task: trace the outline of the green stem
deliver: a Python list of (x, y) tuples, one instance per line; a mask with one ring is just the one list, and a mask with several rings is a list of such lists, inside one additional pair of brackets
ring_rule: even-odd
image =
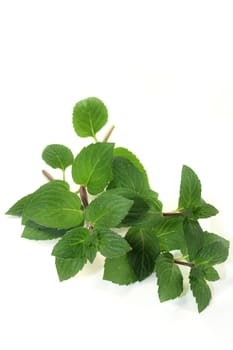
[(62, 177), (63, 181), (66, 181), (65, 174), (65, 170), (63, 168), (62, 173)]

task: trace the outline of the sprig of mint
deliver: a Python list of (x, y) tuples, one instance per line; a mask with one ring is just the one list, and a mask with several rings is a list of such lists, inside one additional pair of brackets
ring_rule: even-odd
[[(211, 291), (207, 281), (216, 281), (220, 277), (214, 266), (223, 262), (228, 258), (229, 242), (217, 234), (204, 231), (198, 221), (215, 215), (219, 212), (214, 206), (205, 202), (201, 195), (201, 184), (199, 178), (191, 168), (185, 165), (182, 169), (178, 207), (174, 212), (164, 213), (157, 193), (151, 189), (146, 171), (136, 156), (126, 148), (118, 147), (108, 141), (112, 131), (112, 126), (102, 142), (98, 141), (97, 134), (107, 123), (108, 113), (106, 106), (98, 98), (92, 97), (77, 102), (73, 110), (73, 127), (79, 137), (92, 137), (95, 142), (80, 150), (75, 157), (68, 147), (58, 144), (50, 144), (42, 151), (42, 159), (52, 168), (61, 170), (62, 180), (55, 180), (46, 170), (42, 171), (49, 181), (34, 192), (17, 201), (6, 214), (21, 217), (24, 228), (22, 237), (35, 240), (57, 239), (56, 243), (52, 251), (60, 281), (66, 280), (74, 276), (84, 267), (87, 262), (93, 263), (98, 252), (105, 257), (104, 272), (103, 279), (120, 285), (124, 285), (143, 280), (153, 274), (158, 285), (158, 294), (161, 302), (179, 297), (183, 292), (183, 277), (182, 269), (188, 268), (190, 288), (196, 300), (199, 313), (206, 308), (211, 298)], [(72, 192), (66, 180), (66, 171), (71, 170), (74, 183), (78, 185), (76, 192)], [(119, 233), (122, 228), (126, 231), (125, 235)]]

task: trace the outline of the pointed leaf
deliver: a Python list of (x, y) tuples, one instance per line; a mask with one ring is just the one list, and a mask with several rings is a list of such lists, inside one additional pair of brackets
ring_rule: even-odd
[(216, 281), (220, 279), (220, 277), (218, 273), (215, 268), (211, 267), (212, 266), (208, 267), (206, 266), (204, 269), (204, 275), (206, 280), (211, 281)]
[(128, 254), (129, 261), (138, 279), (138, 280), (142, 280), (149, 276), (154, 270), (155, 265), (155, 261), (160, 251), (159, 243), (154, 231), (151, 229), (130, 228), (125, 237), (128, 242), (132, 248), (132, 249)]
[(26, 204), (31, 200), (32, 196), (32, 194), (28, 194), (30, 195), (25, 196), (16, 202), (6, 213), (6, 215), (21, 216), (22, 216), (23, 212), (24, 209)]
[(100, 229), (96, 231), (97, 233), (99, 249), (100, 253), (104, 256), (108, 258), (112, 258), (124, 255), (129, 251), (131, 250), (131, 248), (125, 239), (116, 233), (110, 230), (104, 229)]
[(71, 228), (77, 226), (81, 224), (83, 220), (83, 213), (81, 209), (80, 210), (81, 204), (80, 199), (75, 194), (59, 188), (55, 189), (56, 188), (46, 189), (41, 190), (34, 194), (30, 201), (26, 204), (23, 215), (25, 220), (31, 220), (39, 224), (50, 228), (65, 229)]
[(59, 278), (60, 281), (63, 281), (68, 279), (76, 275), (84, 266), (87, 261), (86, 257), (81, 257), (73, 259), (69, 258), (60, 258), (56, 257), (55, 262), (57, 271)]
[(125, 188), (134, 192), (138, 194), (143, 194), (150, 190), (150, 189), (146, 175), (142, 172), (129, 160), (121, 157), (115, 156), (113, 159), (112, 169), (113, 173), (113, 179), (110, 183), (108, 189), (117, 188)]
[(211, 293), (210, 289), (203, 276), (203, 274), (202, 270), (198, 267), (195, 267), (191, 269), (189, 277), (190, 285), (194, 297), (195, 297), (198, 307), (198, 311), (200, 312), (202, 311), (208, 306), (211, 299)]
[(201, 196), (201, 184), (199, 179), (193, 170), (187, 166), (184, 165), (182, 169), (181, 182), (180, 187), (179, 208), (184, 208), (184, 209), (192, 207), (197, 206), (200, 204)]
[(214, 216), (218, 214), (218, 210), (213, 206), (212, 205), (207, 203), (203, 200), (201, 200), (201, 205), (193, 209), (193, 214), (196, 219), (208, 218)]
[(194, 220), (185, 219), (183, 224), (184, 234), (185, 240), (187, 245), (188, 253), (190, 260), (193, 261), (196, 257), (199, 251), (203, 246), (204, 239), (204, 235), (202, 230), (198, 222)]
[(74, 159), (73, 155), (70, 149), (63, 145), (57, 144), (50, 144), (52, 145), (48, 145), (43, 151), (42, 154), (42, 158), (47, 164), (53, 168), (57, 169), (58, 168), (64, 170), (73, 163), (73, 159)]
[(108, 117), (108, 112), (106, 107), (102, 101), (94, 97), (90, 97), (80, 101), (74, 106), (73, 113), (73, 125), (74, 129), (78, 136), (82, 137), (86, 137), (91, 136), (95, 138), (96, 133), (107, 123)]
[(129, 263), (127, 255), (124, 255), (119, 257), (113, 258), (112, 259), (108, 258), (105, 260), (104, 273), (103, 280), (107, 280), (120, 285), (127, 285), (133, 283), (137, 281), (137, 278), (132, 268)]
[(195, 262), (201, 264), (213, 265), (222, 263), (223, 262), (227, 259), (229, 252), (229, 241), (215, 234), (207, 232), (204, 232), (204, 240), (202, 249), (199, 251), (195, 259)]
[(147, 174), (145, 169), (139, 160), (136, 156), (136, 155), (132, 153), (132, 152), (125, 148), (121, 147), (118, 147), (114, 149), (114, 156), (118, 156), (119, 157), (128, 159), (134, 166), (144, 174), (147, 178), (148, 180)]
[(159, 256), (156, 260), (156, 267), (155, 269), (157, 277), (157, 282), (159, 287), (158, 291), (159, 297), (161, 302), (178, 297), (182, 293), (183, 289), (183, 277), (180, 270), (178, 266), (174, 264), (174, 260), (172, 254), (166, 253)]
[(113, 151), (114, 143), (100, 143), (92, 144), (87, 147), (83, 148), (74, 161), (72, 168), (72, 174), (74, 182), (81, 185), (87, 186), (88, 192), (92, 194), (96, 194), (102, 192), (107, 185), (110, 180), (112, 172), (112, 163)]
[(86, 220), (92, 224), (96, 228), (109, 228), (116, 227), (122, 220), (127, 214), (129, 210), (133, 203), (133, 201), (127, 199), (117, 195), (111, 193), (105, 192), (99, 196), (93, 201), (90, 204), (86, 209)]

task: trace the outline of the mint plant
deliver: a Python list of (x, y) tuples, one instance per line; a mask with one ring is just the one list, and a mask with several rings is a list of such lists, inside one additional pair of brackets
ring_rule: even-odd
[[(52, 168), (61, 170), (61, 179), (54, 179), (46, 170), (42, 171), (49, 181), (34, 192), (17, 201), (6, 214), (22, 217), (23, 230), (22, 237), (35, 240), (51, 240), (56, 239), (52, 254), (55, 258), (56, 269), (61, 282), (75, 276), (88, 262), (93, 263), (98, 252), (105, 257), (103, 279), (120, 285), (124, 285), (143, 280), (154, 273), (158, 286), (158, 294), (161, 302), (179, 297), (183, 292), (183, 276), (182, 269), (189, 269), (189, 284), (200, 312), (206, 308), (211, 298), (211, 292), (208, 281), (217, 281), (220, 277), (214, 266), (223, 262), (228, 258), (229, 242), (217, 234), (204, 231), (198, 221), (215, 215), (219, 212), (214, 206), (204, 201), (201, 194), (201, 184), (199, 178), (191, 168), (185, 165), (182, 169), (179, 199), (177, 209), (169, 213), (164, 213), (157, 193), (151, 189), (146, 171), (136, 156), (126, 148), (118, 147), (107, 141), (114, 127), (112, 127), (102, 142), (98, 141), (97, 134), (105, 125), (108, 119), (108, 110), (101, 100), (91, 97), (78, 102), (73, 108), (73, 127), (78, 137), (91, 137), (95, 142), (80, 150), (75, 157), (70, 149), (63, 145), (57, 144), (48, 145), (42, 152), (42, 159)], [(76, 192), (72, 192), (66, 180), (66, 171), (72, 171), (73, 182), (78, 185)]]

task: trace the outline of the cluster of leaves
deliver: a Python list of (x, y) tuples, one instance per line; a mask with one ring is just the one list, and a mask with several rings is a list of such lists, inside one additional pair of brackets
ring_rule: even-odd
[[(33, 193), (22, 198), (11, 207), (6, 214), (21, 216), (24, 227), (22, 237), (35, 240), (58, 239), (51, 253), (55, 258), (57, 271), (60, 281), (66, 280), (76, 275), (88, 261), (92, 264), (98, 252), (105, 257), (104, 272), (103, 278), (123, 286), (143, 280), (155, 272), (157, 279), (160, 302), (179, 297), (183, 291), (183, 276), (180, 265), (190, 269), (189, 282), (200, 312), (210, 303), (211, 292), (207, 281), (215, 281), (219, 279), (219, 274), (213, 266), (225, 261), (228, 255), (229, 242), (216, 234), (203, 231), (198, 221), (218, 214), (217, 209), (203, 200), (201, 196), (201, 183), (194, 171), (186, 165), (182, 169), (178, 209), (171, 213), (163, 213), (158, 194), (151, 189), (145, 169), (135, 155), (125, 148), (115, 147), (113, 143), (97, 141), (97, 133), (108, 121), (108, 111), (102, 101), (92, 97), (78, 102), (73, 109), (73, 127), (79, 137), (92, 137), (95, 142), (83, 148), (75, 158), (70, 149), (63, 145), (53, 144), (46, 147), (41, 156), (50, 167), (62, 169), (63, 180), (53, 180), (45, 184)], [(73, 193), (65, 179), (65, 171), (71, 166), (73, 182), (80, 187)], [(125, 236), (119, 234), (119, 228), (125, 228)], [(93, 199), (89, 204), (89, 193)]]

